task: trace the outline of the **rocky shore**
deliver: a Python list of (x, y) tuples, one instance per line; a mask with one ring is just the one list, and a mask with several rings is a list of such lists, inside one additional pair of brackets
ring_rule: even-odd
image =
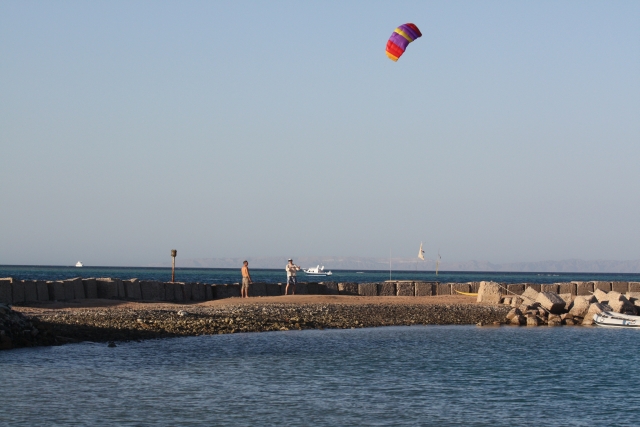
[(149, 308), (149, 303), (144, 308), (124, 307), (58, 309), (24, 315), (12, 310), (0, 316), (0, 326), (4, 338), (2, 349), (41, 345), (57, 345), (81, 341), (112, 342), (174, 337), (252, 332), (337, 328), (341, 329), (401, 325), (491, 324), (503, 321), (510, 307), (472, 304), (300, 304), (256, 303), (256, 304), (212, 306), (192, 305), (177, 305), (170, 307), (162, 303), (158, 309)]

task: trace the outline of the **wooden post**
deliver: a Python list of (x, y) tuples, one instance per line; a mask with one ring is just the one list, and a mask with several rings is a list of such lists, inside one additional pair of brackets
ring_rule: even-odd
[(172, 263), (172, 275), (171, 282), (175, 282), (175, 258), (177, 255), (177, 251), (176, 249), (172, 249), (171, 251)]

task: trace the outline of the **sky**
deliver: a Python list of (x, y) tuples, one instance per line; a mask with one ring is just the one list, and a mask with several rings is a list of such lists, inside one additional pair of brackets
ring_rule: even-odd
[[(429, 259), (440, 251), (446, 261), (485, 260), (497, 263), (571, 259), (640, 260), (640, 1), (216, 1), (112, 1), (0, 1), (0, 264), (97, 265), (147, 265), (169, 260), (170, 249), (178, 249), (178, 258), (304, 256), (416, 256), (421, 241)], [(385, 56), (386, 41), (398, 25), (413, 21), (423, 34), (395, 64)]]

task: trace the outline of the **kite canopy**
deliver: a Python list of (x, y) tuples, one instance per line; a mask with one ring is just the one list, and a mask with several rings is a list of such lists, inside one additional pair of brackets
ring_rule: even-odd
[(386, 54), (391, 60), (396, 61), (404, 52), (409, 43), (422, 36), (420, 31), (417, 26), (412, 23), (407, 23), (397, 28), (392, 34), (387, 43), (386, 50)]

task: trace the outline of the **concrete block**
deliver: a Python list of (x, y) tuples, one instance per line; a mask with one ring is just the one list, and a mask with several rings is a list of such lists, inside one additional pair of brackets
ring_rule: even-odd
[(36, 288), (38, 301), (50, 301), (48, 287), (46, 282), (44, 281), (37, 281), (36, 284)]
[(162, 288), (163, 294), (161, 300), (164, 301), (168, 301), (172, 302), (175, 301), (176, 290), (177, 289), (175, 288), (180, 286), (180, 284), (176, 282), (165, 282), (160, 284), (163, 285), (163, 290)]
[(126, 298), (125, 291), (123, 281), (120, 279), (113, 279), (116, 285), (116, 297), (122, 299)]
[(440, 296), (443, 295), (450, 295), (452, 294), (451, 285), (450, 283), (440, 283), (436, 285), (436, 295)]
[(629, 287), (628, 291), (631, 292), (640, 292), (640, 282), (629, 282)]
[(500, 304), (502, 297), (502, 291), (498, 283), (494, 282), (486, 281), (481, 281), (478, 292), (477, 302), (481, 303), (491, 303)]
[[(174, 291), (173, 300), (174, 301), (180, 302), (184, 302), (186, 301), (185, 296), (185, 284), (180, 282), (174, 282), (173, 291)], [(209, 291), (210, 293), (211, 291), (212, 298), (213, 300), (215, 292), (215, 288), (211, 285), (208, 285)]]
[(307, 285), (309, 295), (316, 295), (320, 294), (319, 285), (318, 283), (314, 282), (309, 282)]
[(396, 294), (396, 284), (392, 282), (383, 282), (377, 284), (377, 290), (378, 296), (395, 296)]
[(508, 284), (506, 287), (508, 292), (506, 293), (509, 295), (521, 295), (523, 294), (525, 289), (525, 285), (523, 284)]
[(566, 294), (577, 295), (576, 290), (576, 285), (577, 284), (573, 283), (568, 282), (570, 283), (559, 283), (558, 286), (558, 294)]
[(98, 298), (103, 299), (110, 299), (117, 298), (118, 292), (117, 284), (109, 278), (101, 278), (96, 280), (97, 290), (97, 294)]
[(181, 289), (183, 294), (182, 299), (182, 300), (186, 302), (191, 301), (192, 295), (192, 287), (191, 283), (181, 283)]
[(356, 283), (338, 283), (338, 290), (340, 295), (358, 295), (358, 284)]
[(362, 283), (358, 284), (358, 294), (362, 296), (377, 296), (377, 283)]
[(281, 295), (281, 293), (280, 284), (276, 283), (266, 283), (265, 286), (266, 295), (269, 296), (277, 296)]
[(74, 286), (74, 295), (75, 299), (86, 299), (85, 291), (83, 282), (81, 278), (79, 278), (73, 282)]
[(203, 301), (205, 297), (205, 294), (204, 285), (200, 283), (186, 283), (185, 286), (190, 286), (191, 290), (191, 301)]
[(558, 284), (542, 284), (541, 287), (541, 292), (549, 292), (553, 293), (558, 294), (559, 287)]
[(558, 295), (561, 299), (565, 301), (565, 309), (568, 309), (572, 303), (575, 297), (576, 296), (569, 293), (566, 293), (562, 294), (558, 294)]
[(156, 281), (140, 281), (140, 284), (142, 300), (151, 301), (158, 301), (160, 298), (160, 291), (162, 287), (160, 283)]
[(562, 314), (567, 303), (555, 293), (551, 292), (540, 292), (536, 298), (536, 302), (540, 303), (541, 306), (548, 311), (553, 314)]
[(304, 282), (298, 282), (297, 286), (296, 284), (295, 294), (298, 295), (307, 295), (308, 293), (308, 283)]
[(323, 282), (322, 285), (321, 292), (326, 295), (337, 295), (339, 294), (338, 285), (336, 282)]
[(9, 278), (0, 279), (0, 303), (9, 304), (13, 304), (12, 291), (12, 283), (13, 279)]
[(65, 280), (63, 281), (64, 293), (64, 300), (68, 300), (67, 301), (75, 299), (75, 287), (73, 281)]
[(62, 281), (47, 281), (49, 297), (51, 301), (63, 301), (65, 297), (65, 293), (64, 284)]
[(634, 305), (625, 296), (620, 293), (616, 291), (612, 291), (607, 294), (608, 298), (607, 304), (611, 307), (613, 312), (620, 313), (624, 313), (635, 314), (635, 309)]
[[(431, 296), (435, 295), (437, 291), (436, 287), (437, 283), (433, 282), (423, 282), (419, 281), (414, 283), (415, 289), (415, 296)], [(469, 288), (469, 284), (459, 284), (462, 285), (466, 285), (467, 288)]]
[(25, 302), (25, 297), (24, 286), (22, 282), (15, 280), (11, 283), (13, 304), (21, 303)]
[(640, 299), (640, 292), (627, 292), (625, 295), (628, 300), (632, 302), (636, 300)]
[(617, 281), (611, 283), (611, 290), (619, 293), (624, 294), (629, 291), (629, 282), (625, 282)]
[(415, 287), (413, 282), (407, 282), (399, 281), (401, 282), (396, 282), (396, 288), (397, 296), (415, 296)]
[(538, 292), (541, 292), (542, 290), (542, 285), (537, 283), (525, 283), (525, 291), (527, 287), (529, 287)]
[(602, 289), (596, 288), (593, 294), (598, 302), (602, 303), (606, 303), (609, 299), (608, 295), (608, 291), (603, 291)]
[(529, 305), (535, 302), (538, 296), (539, 292), (532, 286), (527, 286), (525, 290), (522, 294), (521, 297), (523, 300), (525, 304), (529, 304)]
[(470, 292), (473, 293), (478, 293), (480, 284), (480, 282), (470, 282), (468, 283), (470, 286)]
[(586, 295), (591, 295), (594, 291), (594, 286), (593, 282), (578, 282), (580, 283), (576, 283), (576, 294), (585, 296)]
[(78, 277), (79, 278), (68, 279), (64, 280), (65, 285), (65, 299), (69, 300), (78, 299), (85, 299), (84, 287), (82, 279)]
[(595, 281), (593, 282), (594, 286), (594, 293), (596, 289), (599, 289), (605, 292), (608, 292), (612, 290), (611, 287), (611, 282), (607, 281)]
[(264, 283), (251, 283), (249, 286), (248, 295), (251, 297), (263, 297), (267, 296), (266, 289), (266, 284)]
[(221, 299), (235, 297), (240, 297), (240, 285), (236, 284), (216, 284), (216, 299)]
[(205, 284), (205, 300), (208, 301), (213, 300), (213, 295), (212, 288), (210, 284)]
[(137, 279), (124, 280), (123, 283), (125, 294), (125, 298), (129, 300), (141, 300), (142, 298), (140, 283)]
[(589, 308), (582, 322), (582, 325), (591, 325), (594, 323), (593, 318), (594, 315), (600, 313), (604, 311), (611, 311), (611, 307), (606, 304), (598, 303), (592, 303)]
[(25, 281), (23, 282), (24, 290), (24, 294), (25, 302), (34, 302), (38, 301), (37, 290), (37, 282), (35, 281)]
[(96, 279), (92, 278), (88, 278), (90, 279), (83, 279), (83, 285), (85, 293), (85, 297), (88, 299), (94, 299), (98, 298), (97, 283)]

